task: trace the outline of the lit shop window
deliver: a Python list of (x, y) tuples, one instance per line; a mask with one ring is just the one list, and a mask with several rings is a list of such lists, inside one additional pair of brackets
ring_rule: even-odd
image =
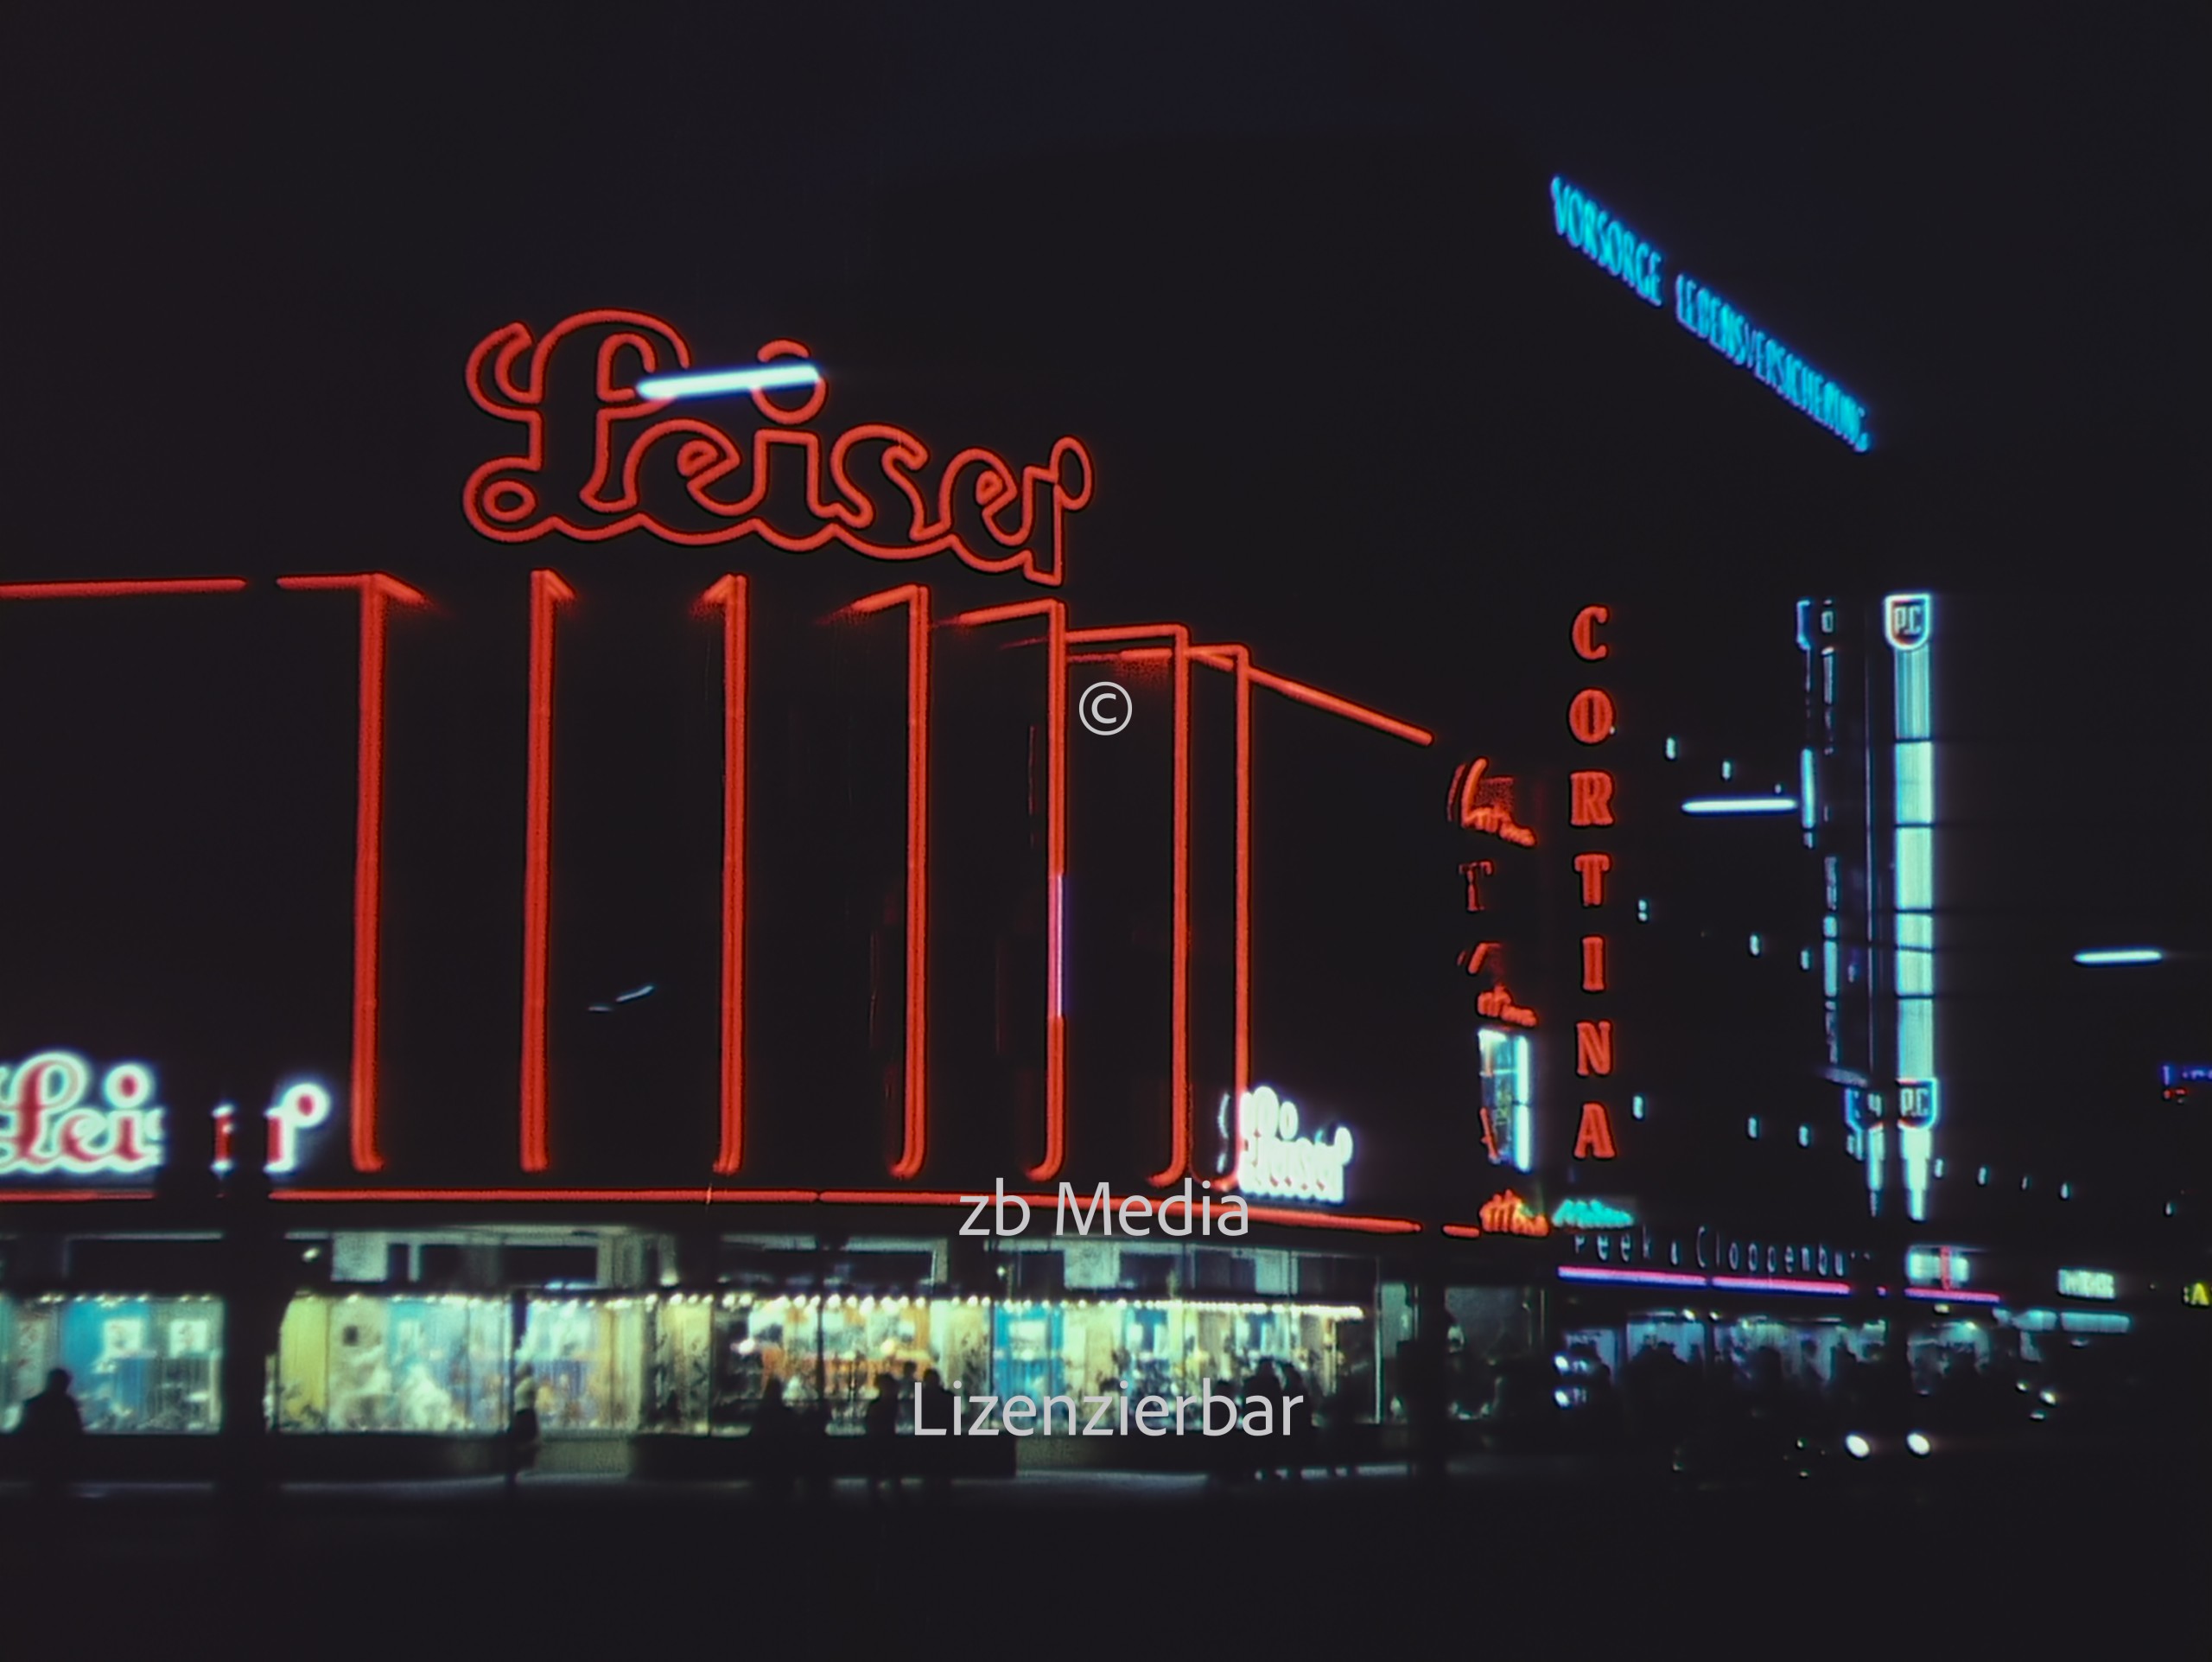
[(526, 1308), (524, 1334), (516, 1359), (515, 1396), (518, 1405), (527, 1399), (535, 1406), (543, 1434), (633, 1430), (639, 1423), (645, 1309), (636, 1297), (607, 1299), (532, 1299)]
[(717, 1434), (736, 1434), (750, 1429), (771, 1380), (780, 1380), (785, 1404), (798, 1412), (827, 1409), (831, 1430), (859, 1431), (878, 1376), (889, 1373), (904, 1391), (927, 1369), (937, 1368), (948, 1389), (981, 1393), (991, 1391), (988, 1323), (982, 1300), (843, 1295), (759, 1297), (724, 1294), (713, 1307), (710, 1426)]
[(1294, 1367), (1309, 1397), (1324, 1398), (1340, 1393), (1354, 1373), (1371, 1366), (1371, 1340), (1367, 1313), (1357, 1307), (1282, 1302), (1083, 1299), (1001, 1302), (994, 1309), (994, 1360), (998, 1391), (1038, 1397), (1100, 1395), (1199, 1397), (1210, 1381), (1217, 1391), (1234, 1389), (1270, 1361), (1281, 1378)]
[(212, 1296), (162, 1298), (86, 1295), (48, 1296), (14, 1305), (0, 1302), (0, 1340), (5, 1340), (6, 1377), (0, 1384), (0, 1430), (14, 1430), (24, 1402), (42, 1390), (51, 1368), (66, 1368), (88, 1434), (203, 1434), (219, 1430), (223, 1306)]
[(504, 1300), (454, 1295), (405, 1297), (302, 1295), (288, 1306), (280, 1331), (275, 1394), (278, 1429), (286, 1432), (492, 1433), (506, 1425), (510, 1317)]

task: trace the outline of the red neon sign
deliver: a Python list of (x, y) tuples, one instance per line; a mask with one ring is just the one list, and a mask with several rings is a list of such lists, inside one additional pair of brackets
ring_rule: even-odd
[(907, 608), (907, 821), (904, 1078), (904, 1138), (901, 1154), (890, 1168), (892, 1175), (905, 1181), (919, 1175), (926, 1153), (926, 1070), (927, 812), (929, 763), (930, 590), (920, 584), (907, 584), (855, 601), (849, 610), (861, 616), (902, 605)]
[(523, 1028), (520, 1085), (522, 1169), (534, 1173), (549, 1169), (546, 1048), (550, 935), (552, 723), (553, 711), (555, 608), (575, 598), (574, 592), (556, 573), (541, 569), (531, 572), (525, 851)]
[(1489, 1232), (1544, 1238), (1551, 1232), (1550, 1220), (1542, 1213), (1532, 1210), (1516, 1192), (1510, 1189), (1500, 1192), (1482, 1206), (1479, 1214), (1481, 1228)]
[(1484, 777), (1489, 764), (1485, 757), (1462, 765), (1454, 774), (1449, 798), (1453, 823), (1465, 829), (1497, 836), (1517, 846), (1535, 847), (1536, 839), (1534, 831), (1516, 822), (1514, 816), (1514, 781), (1510, 776)]
[[(1605, 769), (1579, 768), (1571, 771), (1571, 825), (1583, 829), (1614, 826), (1614, 776)], [(1614, 731), (1617, 712), (1611, 697), (1601, 689), (1586, 687), (1574, 695), (1568, 708), (1568, 725), (1575, 738), (1585, 746), (1605, 742)], [(1580, 1077), (1609, 1077), (1613, 1073), (1613, 1022), (1601, 1019), (1576, 1021), (1576, 1073)], [(1573, 1149), (1575, 1160), (1613, 1160), (1618, 1153), (1609, 1111), (1601, 1101), (1586, 1100), (1582, 1104)], [(1594, 604), (1583, 607), (1575, 615), (1569, 634), (1576, 657), (1586, 662), (1607, 659), (1611, 647), (1596, 640), (1596, 627), (1610, 622), (1610, 608)], [(1585, 908), (1601, 907), (1605, 901), (1605, 879), (1613, 863), (1608, 852), (1578, 852), (1572, 862), (1580, 879), (1580, 901)], [(1581, 987), (1586, 993), (1602, 993), (1608, 986), (1605, 937), (1593, 933), (1581, 938)]]
[(1576, 1159), (1612, 1160), (1616, 1155), (1609, 1114), (1603, 1104), (1593, 1100), (1583, 1103), (1574, 1154)]
[(279, 588), (299, 591), (352, 589), (359, 595), (360, 614), (357, 810), (355, 863), (353, 1016), (349, 1087), (349, 1122), (352, 1160), (356, 1171), (378, 1172), (385, 1164), (378, 1139), (377, 1096), (383, 829), (384, 751), (387, 608), (391, 602), (417, 606), (427, 604), (422, 593), (381, 573), (348, 576), (305, 576), (278, 578)]
[(1071, 631), (1066, 638), (1071, 643), (1099, 643), (1165, 635), (1169, 637), (1173, 714), (1173, 910), (1171, 927), (1171, 1151), (1168, 1164), (1148, 1181), (1162, 1188), (1180, 1179), (1188, 1170), (1192, 1141), (1189, 1035), (1190, 921), (1191, 646), (1187, 625), (1173, 624)]
[(1063, 1003), (1065, 979), (1065, 879), (1066, 865), (1067, 743), (1066, 723), (1067, 626), (1065, 603), (1054, 599), (1018, 603), (963, 614), (950, 620), (955, 626), (973, 627), (1036, 616), (1045, 618), (1047, 682), (1047, 742), (1046, 873), (1047, 888), (1046, 1124), (1042, 1154), (1037, 1163), (1024, 1169), (1033, 1181), (1049, 1181), (1058, 1176), (1065, 1157), (1066, 1109), (1065, 1014)]
[(743, 1153), (746, 793), (748, 591), (745, 576), (729, 574), (714, 583), (701, 598), (701, 607), (720, 612), (722, 625), (724, 781), (721, 914), (722, 924), (720, 1103), (720, 1140), (714, 1169), (719, 1176), (739, 1171)]
[[(463, 493), (463, 511), (474, 530), (497, 541), (518, 544), (556, 532), (581, 541), (600, 542), (638, 529), (677, 544), (716, 544), (753, 535), (782, 550), (807, 552), (835, 541), (876, 560), (909, 560), (949, 551), (978, 571), (1013, 571), (1038, 584), (1058, 587), (1065, 578), (1065, 519), (1090, 501), (1095, 475), (1087, 449), (1071, 436), (1056, 440), (1044, 465), (1014, 466), (988, 449), (957, 450), (928, 483), (931, 451), (907, 430), (876, 422), (856, 424), (834, 437), (807, 428), (827, 399), (826, 379), (795, 409), (779, 404), (764, 391), (749, 395), (762, 423), (739, 436), (698, 414), (665, 415), (672, 400), (641, 398), (635, 384), (643, 376), (693, 367), (691, 347), (672, 324), (643, 313), (601, 309), (567, 316), (538, 339), (520, 322), (493, 331), (470, 352), (465, 377), (470, 396), (486, 412), (524, 428), (523, 451), (484, 462), (471, 474)], [(556, 357), (564, 364), (595, 346), (594, 404), (555, 398), (549, 367)], [(549, 421), (568, 441), (550, 447), (555, 455), (591, 458), (588, 477), (555, 480), (546, 474)], [(794, 471), (804, 477), (804, 509), (787, 506), (771, 482)], [(758, 351), (760, 362), (808, 355), (797, 341), (772, 341)]]

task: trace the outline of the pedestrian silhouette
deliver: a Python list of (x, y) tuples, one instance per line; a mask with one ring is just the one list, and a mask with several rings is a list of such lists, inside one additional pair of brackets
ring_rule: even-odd
[(750, 1445), (755, 1478), (765, 1498), (780, 1505), (791, 1496), (795, 1468), (798, 1428), (794, 1413), (785, 1400), (785, 1381), (779, 1376), (766, 1380), (760, 1404), (754, 1415)]
[(875, 1377), (875, 1394), (866, 1408), (863, 1424), (867, 1456), (868, 1488), (870, 1505), (880, 1504), (880, 1486), (887, 1480), (894, 1501), (903, 1502), (903, 1489), (898, 1453), (899, 1391), (898, 1378), (886, 1372)]
[(1283, 1373), (1282, 1398), (1287, 1445), (1290, 1454), (1287, 1474), (1293, 1481), (1303, 1480), (1306, 1467), (1313, 1463), (1316, 1442), (1314, 1408), (1306, 1379), (1295, 1366), (1286, 1364)]
[(54, 1367), (47, 1375), (46, 1389), (24, 1401), (16, 1433), (24, 1440), (34, 1498), (47, 1506), (59, 1505), (74, 1478), (84, 1431), (80, 1410), (71, 1391), (72, 1377), (67, 1369)]
[(515, 1495), (520, 1472), (536, 1468), (541, 1447), (541, 1430), (536, 1405), (537, 1390), (533, 1377), (525, 1370), (518, 1379), (515, 1392), (515, 1405), (507, 1436), (505, 1481), (508, 1495)]
[(949, 1439), (955, 1407), (953, 1394), (944, 1385), (939, 1371), (931, 1367), (923, 1373), (916, 1398), (918, 1423), (944, 1436), (944, 1439), (919, 1447), (924, 1500), (938, 1504), (949, 1497), (955, 1444)]

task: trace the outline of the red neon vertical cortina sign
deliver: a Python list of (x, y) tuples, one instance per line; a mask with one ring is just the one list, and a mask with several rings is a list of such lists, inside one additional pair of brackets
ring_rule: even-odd
[(1046, 624), (1047, 721), (1046, 882), (1047, 885), (1046, 1122), (1041, 1159), (1024, 1169), (1033, 1181), (1045, 1181), (1058, 1177), (1065, 1158), (1066, 1091), (1065, 982), (1065, 876), (1066, 867), (1066, 710), (1067, 634), (1065, 603), (1056, 599), (1017, 603), (963, 614), (950, 620), (954, 626), (970, 627), (1040, 616)]
[(531, 572), (527, 799), (526, 810), (523, 1025), (521, 1066), (521, 1164), (526, 1173), (549, 1170), (547, 1082), (547, 1007), (550, 938), (550, 830), (555, 623), (556, 604), (575, 599), (574, 591), (551, 570)]
[(890, 1168), (891, 1175), (904, 1181), (919, 1175), (926, 1152), (926, 996), (928, 737), (930, 629), (930, 590), (920, 584), (907, 584), (858, 600), (849, 610), (863, 615), (904, 604), (908, 609), (907, 745), (906, 967), (904, 1077), (904, 1142), (900, 1156)]
[(387, 608), (391, 602), (416, 606), (426, 604), (423, 594), (385, 574), (279, 577), (279, 588), (299, 591), (352, 589), (359, 593), (360, 611), (357, 816), (354, 899), (354, 983), (349, 1110), (351, 1157), (356, 1171), (373, 1174), (385, 1165), (379, 1144), (377, 1097), (380, 960), (381, 882)]
[[(1580, 829), (1614, 826), (1614, 777), (1605, 770), (1575, 770), (1572, 775), (1570, 823)], [(1571, 700), (1567, 718), (1574, 737), (1584, 745), (1596, 746), (1607, 741), (1614, 730), (1616, 711), (1612, 698), (1602, 690), (1585, 687)], [(1610, 1077), (1613, 1070), (1613, 1022), (1604, 1020), (1577, 1020), (1577, 1074), (1585, 1078)], [(1599, 1099), (1583, 1102), (1573, 1152), (1575, 1159), (1613, 1160), (1617, 1152), (1607, 1105)], [(1597, 627), (1610, 621), (1609, 608), (1591, 604), (1577, 612), (1569, 632), (1575, 655), (1586, 663), (1606, 659), (1611, 647), (1597, 640)], [(1573, 857), (1583, 907), (1599, 907), (1605, 902), (1605, 877), (1613, 864), (1608, 852), (1586, 851)], [(1593, 933), (1582, 937), (1582, 989), (1586, 993), (1602, 993), (1607, 988), (1605, 937)]]
[(746, 576), (728, 574), (702, 595), (702, 607), (720, 611), (722, 627), (724, 681), (724, 797), (721, 901), (722, 943), (719, 1146), (714, 1170), (720, 1176), (738, 1172), (743, 1153), (746, 799), (748, 590)]

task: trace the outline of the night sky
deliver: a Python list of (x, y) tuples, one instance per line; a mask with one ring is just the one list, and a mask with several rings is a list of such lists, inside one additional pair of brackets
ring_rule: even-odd
[[(1930, 587), (1978, 595), (2000, 623), (1971, 708), (1994, 757), (1975, 784), (1989, 824), (2019, 816), (1980, 906), (2055, 939), (2147, 931), (2212, 950), (2203, 710), (2207, 174), (2206, 17), (2191, 8), (1862, 7), (1827, 13), (1590, 3), (1547, 8), (1164, 6), (1073, 13), (1015, 6), (645, 9), (585, 25), (522, 4), (404, 25), (378, 8), (317, 9), (267, 21), (56, 6), (15, 16), (0, 63), (7, 266), (4, 579), (382, 568), (461, 586), (518, 579), (525, 557), (474, 538), (457, 511), (461, 480), (504, 438), (462, 394), (466, 351), (499, 324), (615, 305), (677, 319), (708, 363), (740, 362), (776, 335), (805, 341), (831, 369), (842, 419), (880, 418), (1028, 458), (1068, 431), (1091, 445), (1102, 484), (1073, 532), (1069, 598), (1096, 619), (1173, 614), (1293, 672), (1436, 728), (1447, 748), (1530, 744), (1572, 606), (1602, 595), (1643, 621), (1685, 729), (1794, 747), (1789, 603), (1802, 591)], [(1858, 457), (1559, 241), (1543, 188), (1563, 173), (1870, 404), (1876, 449)], [(2079, 1004), (2024, 979), (1997, 1019)], [(223, 787), (180, 780), (163, 806), (188, 821)], [(108, 683), (89, 665), (70, 696), (97, 702)], [(2188, 1022), (2178, 981), (2153, 1029)], [(2023, 1107), (2056, 1131), (2079, 1104)]]

